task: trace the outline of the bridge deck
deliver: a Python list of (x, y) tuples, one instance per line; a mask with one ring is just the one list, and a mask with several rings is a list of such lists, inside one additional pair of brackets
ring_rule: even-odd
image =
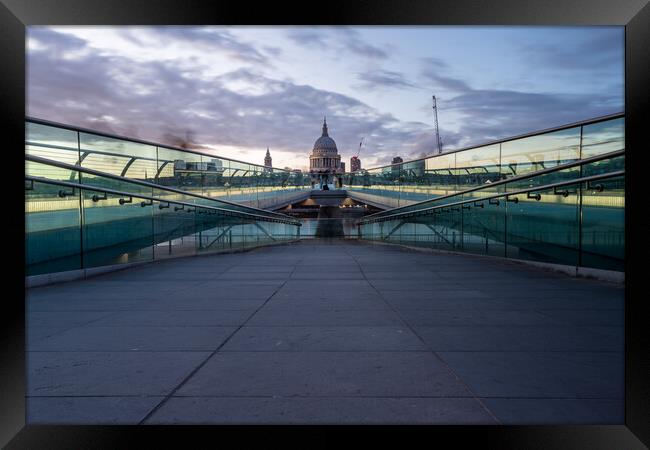
[(457, 255), (430, 254), (388, 246), (339, 241), (311, 241), (243, 253), (170, 260), (80, 281), (32, 289), (27, 292), (28, 374), (27, 423), (477, 423), (623, 423), (623, 287), (600, 282), (573, 278), (507, 262)]

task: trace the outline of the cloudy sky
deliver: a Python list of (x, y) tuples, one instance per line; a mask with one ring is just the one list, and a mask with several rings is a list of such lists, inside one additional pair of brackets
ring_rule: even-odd
[(322, 117), (326, 114), (330, 131), (346, 164), (365, 137), (360, 157), (365, 168), (385, 164), (398, 154), (406, 160), (434, 153), (435, 139), (431, 95), (438, 98), (438, 115), (444, 151), (624, 110), (624, 27), (369, 27), (31, 27), (27, 29), (27, 115), (173, 145), (188, 145), (218, 155), (262, 164), (267, 145), (276, 167), (308, 168), (308, 154), (321, 132)]

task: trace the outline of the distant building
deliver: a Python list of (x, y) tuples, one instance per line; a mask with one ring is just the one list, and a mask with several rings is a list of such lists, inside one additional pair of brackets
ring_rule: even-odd
[(310, 171), (318, 172), (325, 171), (332, 173), (340, 168), (340, 156), (335, 142), (328, 134), (328, 129), (326, 120), (324, 120), (321, 137), (318, 138), (315, 143), (310, 158)]
[(341, 172), (345, 172), (345, 167), (346, 169), (345, 162), (340, 162), (340, 166)]
[(272, 160), (269, 149), (267, 146), (267, 150), (266, 155), (264, 159), (264, 166), (267, 167), (271, 168), (272, 166)]
[(357, 156), (353, 156), (350, 160), (350, 167), (352, 173), (361, 169), (361, 161)]
[(222, 174), (224, 172), (223, 161), (217, 158), (206, 161), (187, 161), (180, 159), (174, 160), (173, 168), (174, 176), (180, 176), (192, 172), (201, 172), (208, 173), (212, 175)]
[(310, 157), (310, 173), (313, 179), (317, 181), (323, 180), (326, 184), (332, 180), (331, 176), (338, 173), (342, 173), (340, 157), (335, 141), (328, 135), (328, 129), (326, 120), (323, 121), (322, 134), (315, 142)]
[(207, 170), (210, 171), (219, 172), (223, 172), (223, 161), (220, 159), (213, 159), (207, 163)]
[(397, 156), (392, 159), (391, 165), (392, 164), (393, 165), (391, 168), (391, 172), (392, 176), (397, 177), (399, 176), (401, 166), (398, 165), (403, 162), (402, 158), (398, 156)]

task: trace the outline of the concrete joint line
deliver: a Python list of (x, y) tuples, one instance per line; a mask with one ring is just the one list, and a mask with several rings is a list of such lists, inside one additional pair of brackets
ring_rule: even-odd
[(481, 406), (493, 419), (498, 425), (503, 424), (496, 416), (473, 391), (461, 377), (450, 367), (448, 363), (437, 354), (424, 340), (420, 335), (402, 316), (383, 296), (381, 293), (366, 276), (361, 265), (356, 258), (345, 250), (348, 255), (353, 259), (358, 266), (365, 280), (372, 288), (391, 311), (396, 314), (405, 327), (411, 331), (429, 351), (434, 357), (440, 361), (467, 390), (471, 394), (473, 399), (477, 401)]
[(168, 400), (172, 398), (177, 391), (183, 386), (214, 356), (231, 340), (233, 336), (243, 328), (284, 286), (288, 282), (295, 271), (296, 268), (302, 260), (295, 265), (285, 281), (278, 287), (274, 291), (263, 303), (250, 314), (248, 318), (231, 333), (227, 336), (225, 340), (196, 367), (167, 395), (148, 413), (139, 421), (138, 425), (142, 425), (158, 411)]

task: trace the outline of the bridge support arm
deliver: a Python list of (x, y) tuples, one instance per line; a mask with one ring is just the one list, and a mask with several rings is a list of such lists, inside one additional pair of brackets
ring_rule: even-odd
[(406, 222), (402, 220), (384, 237), (381, 239), (385, 240), (387, 239), (393, 234), (406, 223)]
[(231, 226), (226, 227), (223, 232), (216, 237), (213, 241), (208, 244), (205, 248), (209, 248), (216, 242), (221, 238), (233, 228), (233, 225), (229, 225)]

